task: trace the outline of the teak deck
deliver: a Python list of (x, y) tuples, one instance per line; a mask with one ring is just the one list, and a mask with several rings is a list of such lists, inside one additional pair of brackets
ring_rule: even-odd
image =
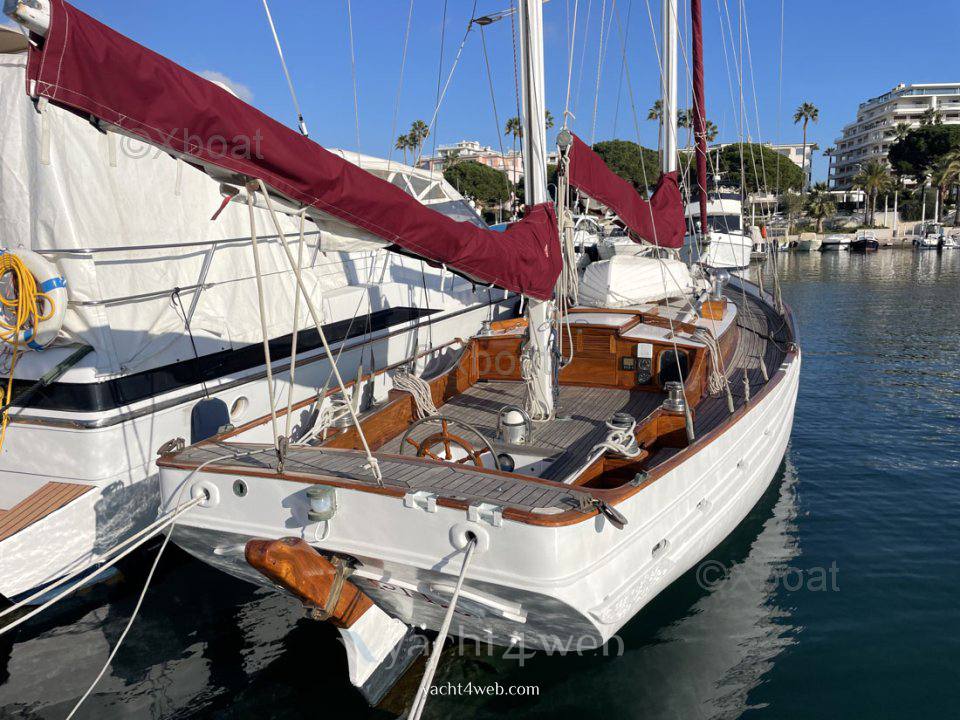
[[(768, 391), (783, 375), (782, 364), (792, 350), (793, 331), (789, 321), (758, 300), (731, 288), (726, 297), (738, 307), (736, 325), (720, 341), (735, 412), (730, 414), (725, 391), (713, 397), (705, 392), (704, 352), (698, 352), (687, 383), (688, 397), (702, 398), (693, 407), (696, 441), (688, 448), (683, 431), (683, 417), (660, 410), (664, 394), (655, 387), (630, 389), (620, 386), (624, 376), (603, 355), (608, 352), (615, 358), (624, 351), (608, 335), (581, 359), (581, 370), (595, 366), (605, 379), (600, 386), (576, 379), (561, 385), (558, 417), (571, 416), (536, 428), (528, 449), (554, 458), (544, 475), (533, 477), (400, 455), (401, 435), (414, 416), (411, 396), (394, 390), (389, 404), (364, 415), (363, 422), (383, 475), (383, 485), (376, 484), (363, 455), (355, 450), (355, 429), (341, 431), (318, 447), (290, 446), (281, 474), (270, 445), (236, 442), (242, 429), (161, 459), (160, 465), (188, 469), (219, 456), (223, 462), (208, 466), (208, 472), (241, 474), (350, 487), (396, 496), (420, 493), (432, 495), (437, 504), (457, 508), (485, 502), (503, 508), (504, 517), (536, 524), (566, 524), (595, 513), (596, 502), (615, 502), (636, 492), (671, 468), (677, 455), (695, 450), (737, 417), (751, 401)], [(507, 374), (477, 372), (484, 351), (468, 347), (457, 368), (430, 381), (434, 401), (443, 415), (471, 424), (495, 443), (497, 413), (504, 405), (522, 405), (524, 385)], [(617, 411), (629, 412), (638, 422), (638, 439), (645, 452), (634, 462), (607, 457), (586, 468), (573, 486), (557, 482), (583, 466), (593, 447), (607, 435), (605, 423)], [(518, 342), (508, 335), (494, 341), (502, 348)], [(260, 450), (260, 455), (240, 459), (232, 454)], [(647, 479), (638, 483), (635, 476), (641, 469)], [(598, 337), (610, 332), (598, 327)]]
[(4, 540), (45, 517), (55, 511), (65, 506), (91, 489), (91, 486), (71, 483), (53, 482), (48, 482), (8, 510), (0, 510), (0, 541)]

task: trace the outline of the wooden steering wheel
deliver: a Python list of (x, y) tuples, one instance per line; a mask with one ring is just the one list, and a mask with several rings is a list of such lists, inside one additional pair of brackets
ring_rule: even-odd
[[(415, 422), (408, 428), (401, 441), (401, 454), (405, 454), (407, 447), (411, 446), (416, 449), (416, 456), (429, 458), (441, 462), (464, 464), (471, 462), (478, 468), (484, 467), (481, 457), (489, 453), (497, 470), (501, 469), (497, 453), (485, 436), (472, 426), (464, 422), (440, 415), (425, 417)], [(411, 437), (414, 429), (429, 423), (439, 423), (440, 431), (432, 433), (419, 442)], [(450, 432), (451, 425), (467, 430), (479, 439), (482, 446), (479, 450), (469, 441), (461, 435)], [(465, 453), (462, 457), (455, 459), (454, 452), (455, 446)]]

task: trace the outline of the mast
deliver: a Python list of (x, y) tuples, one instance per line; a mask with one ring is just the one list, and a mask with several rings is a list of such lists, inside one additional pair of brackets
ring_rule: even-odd
[(662, 103), (661, 124), (662, 147), (661, 151), (661, 169), (663, 173), (674, 172), (678, 167), (677, 144), (677, 61), (678, 53), (677, 0), (662, 0), (661, 13), (662, 57), (661, 92)]
[(694, 115), (693, 121), (696, 144), (696, 163), (698, 180), (701, 233), (706, 232), (707, 224), (707, 148), (704, 79), (703, 48), (702, 17), (702, 0), (691, 0), (692, 67)]
[[(543, 42), (542, 0), (520, 0), (518, 13), (522, 66), (523, 153), (525, 202), (528, 206), (548, 201)], [(553, 301), (538, 301), (530, 299), (527, 307), (528, 339), (524, 349), (524, 365), (528, 366), (526, 410), (534, 420), (549, 420), (554, 414), (554, 362), (552, 340)]]

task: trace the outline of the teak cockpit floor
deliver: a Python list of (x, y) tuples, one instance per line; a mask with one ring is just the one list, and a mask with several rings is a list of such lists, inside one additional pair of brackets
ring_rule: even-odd
[[(617, 412), (627, 412), (640, 422), (663, 402), (663, 393), (604, 388), (572, 386), (561, 386), (556, 421), (535, 425), (532, 440), (523, 447), (529, 451), (540, 451), (551, 457), (561, 456), (540, 476), (549, 480), (560, 480), (583, 463), (594, 446), (605, 438), (609, 431), (604, 424)], [(439, 408), (441, 415), (470, 424), (490, 440), (495, 442), (498, 412), (506, 405), (523, 406), (526, 391), (524, 383), (507, 381), (478, 382)], [(399, 436), (380, 449), (389, 453), (401, 453), (401, 440)]]
[[(385, 456), (378, 452), (376, 456), (383, 475), (383, 486), (409, 493), (423, 492), (470, 503), (485, 502), (512, 509), (550, 514), (580, 508), (582, 498), (593, 497), (589, 492), (562, 484), (530, 482), (520, 477), (482, 472), (471, 466), (455, 464), (424, 462), (421, 458)], [(378, 485), (370, 472), (364, 454), (349, 450), (296, 446), (290, 446), (284, 465), (284, 473), (346, 481), (374, 488)], [(223, 460), (210, 468), (222, 471), (233, 469), (254, 474), (259, 471), (272, 475), (276, 470), (276, 460), (272, 453), (249, 456), (238, 456), (234, 454), (264, 449), (262, 444), (232, 442), (227, 446), (214, 442), (206, 442), (185, 449), (178, 457), (178, 461), (190, 465), (218, 458)]]

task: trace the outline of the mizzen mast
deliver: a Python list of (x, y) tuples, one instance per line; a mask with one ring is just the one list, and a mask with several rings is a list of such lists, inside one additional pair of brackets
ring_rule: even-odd
[(701, 234), (707, 232), (707, 146), (705, 104), (702, 21), (702, 0), (691, 0), (692, 69), (693, 89), (693, 125), (696, 144), (696, 161), (699, 195), (699, 204), (701, 227)]
[[(519, 0), (519, 27), (522, 63), (522, 108), (524, 125), (522, 140), (524, 171), (525, 205), (530, 206), (549, 201), (547, 186), (547, 165), (543, 41), (542, 0)], [(550, 420), (554, 412), (555, 362), (552, 343), (554, 304), (552, 300), (541, 301), (530, 299), (527, 308), (528, 338), (523, 355), (524, 378), (527, 383), (527, 410), (533, 420)]]

